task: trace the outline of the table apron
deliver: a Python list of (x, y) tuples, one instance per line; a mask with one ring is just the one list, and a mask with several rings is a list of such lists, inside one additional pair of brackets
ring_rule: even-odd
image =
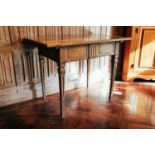
[(66, 62), (82, 60), (87, 59), (95, 58), (99, 57), (106, 56), (114, 55), (115, 53), (115, 44), (113, 43), (110, 43), (106, 44), (97, 44), (81, 46), (76, 46), (60, 48), (60, 55), (58, 57), (60, 58), (60, 62), (62, 63)]

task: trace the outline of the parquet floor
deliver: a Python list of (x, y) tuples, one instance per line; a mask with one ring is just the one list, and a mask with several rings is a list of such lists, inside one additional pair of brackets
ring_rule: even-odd
[(105, 93), (103, 85), (99, 84), (92, 86), (88, 89), (86, 88), (82, 88), (66, 92), (65, 97), (65, 101), (64, 110), (65, 116), (63, 120), (59, 116), (59, 94), (55, 94), (47, 97), (45, 101), (41, 99), (35, 99), (27, 102), (19, 103), (4, 107), (0, 107), (0, 128), (8, 129), (21, 129), (26, 128), (31, 129), (44, 129), (48, 128), (63, 129), (117, 129), (140, 128), (155, 128), (155, 84), (137, 83), (133, 83), (115, 82), (115, 85), (111, 102), (107, 101), (107, 94)]

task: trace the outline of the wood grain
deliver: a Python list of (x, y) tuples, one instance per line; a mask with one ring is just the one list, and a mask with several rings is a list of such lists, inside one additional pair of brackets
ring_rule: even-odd
[(155, 29), (153, 30), (145, 30), (143, 33), (143, 37), (141, 43), (141, 50), (139, 63), (140, 67), (149, 68), (153, 68), (151, 69), (155, 68), (154, 64), (155, 66), (155, 39), (154, 41), (155, 37)]
[(19, 29), (19, 27), (17, 26), (9, 26), (10, 38), (12, 44), (17, 43), (20, 38)]
[(35, 40), (24, 38), (25, 39), (21, 40), (21, 43), (26, 44), (39, 46), (43, 46), (47, 48), (58, 48), (72, 46), (83, 45), (98, 44), (111, 43), (116, 41), (120, 42), (131, 40), (131, 37), (114, 36), (111, 36), (99, 38), (94, 36), (96, 38), (92, 38), (92, 36), (89, 37), (91, 38), (87, 37), (85, 39), (85, 36), (82, 40), (80, 39), (69, 39), (56, 41), (46, 40), (48, 41), (42, 40)]
[(64, 106), (65, 112), (65, 118), (63, 119), (56, 117), (59, 113), (59, 98), (58, 94), (54, 94), (47, 97), (48, 98), (44, 101), (41, 99), (35, 99), (28, 101), (0, 108), (0, 129), (24, 129), (64, 129), (155, 129), (155, 98), (154, 94), (155, 90), (154, 84), (149, 83), (145, 84), (145, 83), (116, 82), (114, 87), (113, 98), (112, 102), (108, 102), (106, 98), (106, 93), (102, 90), (107, 88), (104, 84), (94, 85), (92, 89), (82, 88), (66, 92), (66, 98), (67, 102)]
[(136, 79), (137, 78), (139, 78), (147, 80), (155, 80), (155, 69), (154, 65), (155, 59), (155, 55), (154, 51), (155, 49), (154, 45), (155, 35), (155, 27), (151, 26), (134, 26), (136, 27), (129, 28), (128, 32), (132, 37), (132, 41), (127, 42), (126, 44), (124, 57), (123, 76), (123, 80), (128, 81), (132, 81)]
[(6, 45), (11, 43), (10, 42), (9, 30), (7, 26), (0, 26), (0, 46)]
[(4, 89), (6, 87), (11, 87), (13, 86), (14, 88), (15, 84), (15, 75), (13, 65), (12, 53), (11, 46), (2, 46), (4, 47), (0, 47), (0, 76), (1, 74), (0, 79), (0, 87)]

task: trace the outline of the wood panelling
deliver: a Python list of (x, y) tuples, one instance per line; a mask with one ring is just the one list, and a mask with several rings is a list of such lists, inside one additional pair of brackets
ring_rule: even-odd
[(19, 27), (17, 26), (10, 26), (8, 27), (10, 34), (10, 39), (12, 44), (16, 43), (19, 39), (20, 37), (19, 31)]
[(19, 34), (20, 38), (25, 38), (34, 39), (38, 39), (38, 30), (36, 26), (19, 26)]
[[(0, 29), (0, 106), (2, 106), (20, 101), (26, 100), (37, 97), (41, 96), (40, 71), (39, 63), (38, 50), (36, 47), (23, 47), (18, 41), (24, 37), (32, 39), (42, 39), (46, 40), (50, 39), (54, 40), (67, 39), (81, 39), (85, 36), (91, 36), (97, 38), (107, 35), (107, 36), (117, 31), (121, 28), (113, 28), (110, 26), (2, 26)], [(74, 61), (66, 64), (65, 85), (67, 90), (83, 86), (86, 86), (87, 60), (82, 60), (80, 61)], [(91, 75), (90, 84), (102, 81), (106, 78), (106, 80), (109, 76), (108, 71), (109, 61), (109, 57), (103, 57), (90, 60), (88, 70), (92, 76)], [(57, 92), (59, 87), (58, 82), (57, 66), (53, 61), (46, 59), (45, 60), (46, 89), (46, 94), (49, 94)], [(8, 44), (11, 45), (9, 49), (3, 49), (4, 44)], [(70, 59), (74, 59), (73, 51), (71, 51), (71, 55), (67, 56)], [(101, 73), (99, 77), (95, 79), (96, 71)], [(6, 91), (9, 97), (8, 99), (6, 96)], [(9, 92), (8, 87), (12, 89)], [(102, 54), (101, 51), (98, 53)]]
[(7, 26), (0, 26), (0, 46), (7, 45), (5, 44), (10, 44), (10, 39), (9, 30)]
[(12, 55), (12, 51), (11, 46), (5, 46), (2, 48), (1, 46), (0, 51), (0, 89), (2, 89), (10, 87), (15, 86), (15, 77), (13, 63)]
[(46, 39), (49, 40), (60, 40), (62, 37), (61, 26), (55, 26), (57, 27), (53, 26), (47, 26), (45, 27), (46, 33)]
[[(100, 38), (101, 36), (101, 27), (99, 26), (87, 26), (85, 27), (84, 28), (84, 37), (89, 37), (96, 38)], [(105, 28), (105, 32), (106, 34), (106, 30)]]
[(44, 26), (38, 26), (38, 39), (42, 40), (46, 40), (46, 27)]

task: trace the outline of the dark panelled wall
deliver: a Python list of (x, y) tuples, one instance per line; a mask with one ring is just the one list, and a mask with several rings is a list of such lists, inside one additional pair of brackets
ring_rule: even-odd
[[(125, 27), (98, 26), (1, 26), (0, 29), (0, 106), (2, 106), (22, 101), (27, 100), (41, 96), (40, 72), (39, 65), (38, 52), (37, 48), (25, 49), (18, 41), (24, 37), (32, 39), (49, 39), (53, 40), (66, 39), (72, 39), (76, 38), (81, 39), (84, 37), (92, 35), (93, 37), (98, 38), (102, 35), (108, 36), (112, 34), (115, 35), (123, 35), (124, 33)], [(84, 86), (86, 86), (86, 74), (87, 70), (86, 65), (86, 61), (78, 61), (76, 62), (67, 63), (66, 66), (65, 86), (67, 90)], [(103, 57), (101, 58), (96, 58), (91, 60), (90, 67), (90, 76), (91, 74), (90, 84), (98, 83), (99, 82), (109, 80), (109, 70), (106, 69), (110, 67), (109, 57)], [(59, 84), (58, 86), (58, 81), (57, 66), (53, 61), (46, 59), (46, 67), (45, 71), (46, 77), (46, 94), (50, 94), (58, 92)], [(119, 61), (118, 74), (120, 78), (121, 72), (122, 61)], [(99, 78), (93, 77), (97, 74), (100, 74)], [(122, 45), (121, 50), (124, 49)], [(122, 57), (122, 53), (120, 56)]]

